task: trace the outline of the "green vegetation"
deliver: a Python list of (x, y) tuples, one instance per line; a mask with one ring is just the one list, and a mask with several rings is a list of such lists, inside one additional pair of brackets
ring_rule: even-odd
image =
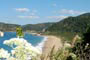
[(21, 25), (14, 24), (2, 23), (0, 23), (0, 31), (7, 31), (5, 32), (12, 31), (16, 31), (16, 28), (20, 26)]
[(82, 34), (81, 40), (74, 44), (76, 45), (72, 48), (71, 47), (67, 47), (67, 45), (63, 45), (63, 47), (57, 51), (55, 52), (53, 47), (51, 51), (47, 56), (46, 59), (44, 57), (40, 60), (44, 60), (44, 59), (47, 60), (90, 60), (90, 28), (88, 28), (85, 33)]
[[(55, 47), (52, 48), (50, 52), (47, 56), (43, 55), (42, 54), (40, 60), (79, 60), (75, 54), (71, 52), (71, 48), (65, 45), (62, 45), (64, 46), (56, 51), (54, 49)], [(36, 58), (36, 60), (37, 60), (37, 59)]]
[(17, 37), (22, 38), (20, 37), (24, 37), (24, 34), (21, 27), (17, 27), (16, 30)]
[(87, 32), (83, 34), (83, 37), (81, 41), (77, 43), (76, 44), (74, 48), (73, 47), (73, 52), (77, 55), (80, 60), (90, 60), (90, 28), (86, 31)]
[(0, 31), (8, 31), (6, 32), (10, 31), (14, 31), (15, 32), (17, 27), (22, 27), (23, 31), (29, 31), (42, 32), (42, 30), (47, 28), (53, 24), (55, 23), (48, 23), (36, 24), (27, 24), (22, 26), (17, 24), (12, 24), (4, 23), (0, 23)]
[(47, 29), (46, 31), (50, 34), (51, 34), (64, 37), (65, 39), (63, 40), (70, 40), (68, 41), (72, 40), (72, 39), (76, 34), (80, 34), (85, 32), (87, 27), (90, 25), (90, 13), (85, 13), (87, 14), (83, 14), (79, 16), (74, 17), (70, 17), (66, 18), (63, 20), (54, 24)]
[(22, 26), (24, 31), (25, 31), (29, 30), (28, 31), (32, 30), (33, 31), (42, 32), (44, 28), (45, 29), (46, 29), (53, 24), (55, 23), (42, 23), (40, 24), (30, 24), (24, 25)]
[(80, 41), (75, 42), (75, 44), (73, 48), (66, 49), (65, 50), (63, 45), (63, 48), (59, 50), (56, 52), (55, 51), (53, 55), (53, 51), (52, 53), (53, 49), (52, 50), (50, 54), (48, 56), (50, 60), (90, 60), (90, 28), (87, 27), (90, 27), (90, 13), (87, 13), (76, 17), (69, 17), (55, 24), (54, 24), (46, 30), (45, 34), (55, 35), (59, 37), (60, 37), (66, 41), (70, 41), (72, 44), (71, 40), (76, 36), (74, 35), (78, 35), (76, 34), (80, 35), (81, 38)]

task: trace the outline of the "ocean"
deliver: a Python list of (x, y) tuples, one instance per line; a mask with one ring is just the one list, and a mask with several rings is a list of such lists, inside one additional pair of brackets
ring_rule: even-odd
[[(43, 40), (44, 40), (46, 39), (42, 36), (35, 36), (31, 35), (33, 34), (25, 33), (24, 38), (26, 40), (31, 44), (33, 44), (31, 45), (37, 47), (41, 48), (42, 46), (41, 45), (43, 44)], [(12, 38), (16, 38), (16, 32), (4, 32), (4, 36), (2, 37), (0, 37), (0, 48), (4, 48), (4, 49), (9, 51), (9, 53), (12, 48), (2, 43), (6, 40), (8, 40)]]

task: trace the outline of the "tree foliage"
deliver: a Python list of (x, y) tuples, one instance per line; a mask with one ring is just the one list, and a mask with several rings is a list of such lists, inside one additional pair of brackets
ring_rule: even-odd
[(49, 27), (46, 31), (50, 33), (48, 34), (51, 34), (59, 36), (59, 35), (66, 38), (68, 40), (72, 39), (76, 34), (81, 34), (86, 32), (86, 28), (90, 25), (90, 13), (86, 13), (75, 17), (69, 17), (64, 19), (59, 22), (56, 23)]
[(87, 28), (89, 29), (85, 32), (87, 33), (83, 33), (82, 41), (77, 43), (75, 47), (73, 48), (73, 52), (78, 56), (80, 60), (90, 60), (90, 28)]
[(17, 27), (16, 30), (17, 37), (23, 37), (24, 35), (23, 31), (21, 27)]

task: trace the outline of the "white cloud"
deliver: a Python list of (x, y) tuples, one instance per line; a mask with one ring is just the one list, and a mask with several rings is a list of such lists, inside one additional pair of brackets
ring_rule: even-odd
[(46, 18), (53, 19), (60, 19), (60, 20), (65, 18), (69, 16), (49, 16)]
[(29, 9), (27, 8), (15, 8), (16, 11), (21, 12), (29, 12)]
[(58, 12), (61, 14), (69, 14), (73, 15), (85, 13), (85, 12), (78, 11), (72, 10), (63, 9)]
[(41, 17), (38, 16), (18, 16), (18, 18), (22, 18), (23, 20), (23, 18), (28, 19), (36, 19)]

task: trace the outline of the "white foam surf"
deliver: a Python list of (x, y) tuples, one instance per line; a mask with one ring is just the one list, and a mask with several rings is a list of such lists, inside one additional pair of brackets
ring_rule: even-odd
[(45, 35), (44, 38), (37, 46), (34, 46), (42, 52), (42, 48), (44, 47), (44, 44), (47, 39), (47, 37)]

